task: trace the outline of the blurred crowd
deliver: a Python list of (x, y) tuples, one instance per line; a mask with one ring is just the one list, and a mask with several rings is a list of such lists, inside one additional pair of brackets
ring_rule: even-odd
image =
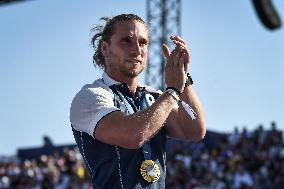
[(7, 161), (0, 163), (0, 189), (9, 189), (7, 188), (16, 189), (92, 189), (91, 183), (86, 171), (81, 155), (78, 148), (72, 149), (68, 149), (66, 148), (63, 154), (56, 152), (52, 155), (43, 155), (37, 159), (20, 161), (20, 160)]
[[(196, 143), (189, 143), (178, 141), (174, 141), (169, 144), (167, 159), (167, 171), (166, 188), (169, 189), (284, 189), (284, 149), (282, 132), (276, 128), (276, 124), (272, 122), (270, 130), (264, 130), (262, 125), (252, 131), (247, 131), (245, 127), (240, 133), (237, 127), (232, 133), (222, 135), (219, 139), (213, 140), (211, 146), (204, 142)], [(43, 155), (36, 159), (26, 160), (13, 159), (0, 161), (0, 189), (9, 189), (7, 188), (19, 189), (92, 189), (91, 182), (87, 173), (81, 156), (77, 148), (71, 149), (66, 148), (63, 153), (56, 152), (52, 155)]]
[(173, 145), (171, 154), (167, 160), (167, 189), (284, 189), (284, 149), (282, 131), (278, 131), (274, 122), (269, 130), (264, 130), (262, 125), (249, 133), (245, 127), (241, 133), (236, 127), (234, 132), (223, 137), (210, 148), (202, 143), (195, 145), (190, 145), (181, 142)]

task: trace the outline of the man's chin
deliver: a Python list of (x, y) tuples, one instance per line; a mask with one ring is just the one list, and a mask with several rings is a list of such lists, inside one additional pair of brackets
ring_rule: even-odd
[(133, 78), (138, 77), (139, 73), (135, 72), (126, 72), (128, 73), (124, 73), (126, 77), (127, 76), (129, 78)]
[(130, 78), (134, 78), (139, 76), (139, 74), (144, 70), (142, 69), (140, 70), (135, 70), (127, 71), (123, 70), (122, 72), (126, 77)]

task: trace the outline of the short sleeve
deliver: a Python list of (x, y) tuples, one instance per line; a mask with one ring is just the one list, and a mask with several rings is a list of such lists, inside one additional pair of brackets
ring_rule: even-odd
[(94, 88), (83, 87), (79, 93), (75, 96), (72, 102), (70, 110), (70, 121), (72, 125), (75, 130), (85, 132), (94, 137), (94, 133), (96, 125), (100, 120), (102, 118), (113, 111), (117, 111), (121, 110), (114, 106), (113, 98), (114, 100), (114, 94), (110, 91), (104, 88), (100, 87), (92, 87)]

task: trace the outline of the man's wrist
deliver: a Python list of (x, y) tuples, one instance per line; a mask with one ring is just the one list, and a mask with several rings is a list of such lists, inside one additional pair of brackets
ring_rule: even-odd
[(181, 94), (181, 90), (180, 92), (177, 88), (173, 87), (167, 87), (166, 90), (170, 89), (174, 90), (177, 94), (179, 97)]
[(164, 93), (166, 93), (170, 94), (174, 97), (177, 102), (179, 102), (180, 101), (179, 94), (177, 91), (171, 88), (167, 88)]

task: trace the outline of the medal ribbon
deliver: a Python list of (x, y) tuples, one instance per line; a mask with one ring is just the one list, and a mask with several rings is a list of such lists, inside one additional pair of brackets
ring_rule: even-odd
[[(140, 111), (145, 109), (152, 105), (152, 104), (154, 101), (154, 97), (148, 93), (146, 92), (148, 91), (144, 90), (142, 91), (137, 93), (138, 99), (138, 107)], [(151, 160), (151, 153), (150, 140), (146, 141), (148, 142), (145, 142), (142, 148), (143, 148), (143, 153), (145, 161), (146, 160)]]
[[(132, 114), (135, 112), (143, 110), (149, 107), (153, 104), (155, 100), (153, 96), (144, 89), (141, 91), (137, 91), (136, 95), (137, 99), (137, 100), (136, 104), (133, 99), (127, 96), (121, 95), (123, 94), (119, 91), (117, 86), (114, 86), (114, 90), (115, 89), (120, 100), (119, 105), (120, 109), (125, 108), (124, 110), (126, 110), (127, 114)], [(142, 148), (143, 152), (144, 160), (141, 165), (140, 170), (141, 175), (146, 181), (151, 182), (149, 183), (156, 182), (160, 177), (160, 170), (159, 165), (152, 160), (151, 159), (151, 152), (150, 139), (143, 144)]]

